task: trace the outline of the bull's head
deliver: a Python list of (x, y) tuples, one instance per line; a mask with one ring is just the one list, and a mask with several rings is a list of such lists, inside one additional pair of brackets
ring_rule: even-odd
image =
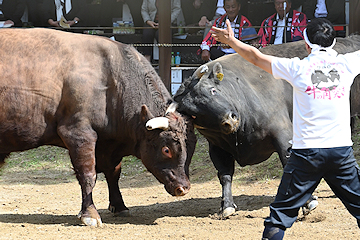
[(206, 64), (198, 68), (194, 73), (191, 78), (187, 79), (181, 86), (174, 97), (174, 99), (179, 105), (178, 111), (193, 117), (195, 126), (200, 129), (208, 129), (214, 131), (220, 131), (226, 134), (234, 133), (238, 128), (240, 122), (240, 118), (235, 103), (237, 101), (229, 96), (237, 96), (236, 92), (231, 94), (230, 93), (235, 91), (234, 81), (229, 81), (235, 75), (228, 71), (224, 71), (220, 62)]
[(144, 139), (141, 140), (139, 151), (141, 160), (146, 167), (160, 182), (164, 184), (168, 193), (175, 196), (181, 196), (186, 194), (190, 190), (189, 171), (189, 165), (195, 149), (196, 141), (196, 137), (194, 133), (194, 128), (189, 118), (175, 111), (175, 108), (171, 105), (164, 116), (158, 117), (154, 117), (145, 104), (144, 106), (143, 104), (141, 112), (141, 123), (146, 127)]

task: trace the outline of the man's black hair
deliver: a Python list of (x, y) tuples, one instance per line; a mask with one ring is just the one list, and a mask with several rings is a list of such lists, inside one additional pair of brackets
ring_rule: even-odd
[(323, 47), (327, 47), (331, 46), (336, 35), (336, 33), (331, 22), (328, 20), (324, 18), (314, 18), (308, 23), (306, 32), (309, 40), (311, 43), (319, 45)]

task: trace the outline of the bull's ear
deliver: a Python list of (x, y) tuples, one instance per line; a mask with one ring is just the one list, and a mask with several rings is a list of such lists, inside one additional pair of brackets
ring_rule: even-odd
[(141, 108), (141, 120), (144, 124), (145, 123), (150, 119), (154, 118), (154, 117), (146, 105), (142, 105)]
[(199, 79), (209, 71), (209, 67), (207, 65), (203, 65), (201, 66), (195, 71), (194, 75)]
[(222, 81), (224, 76), (222, 66), (219, 62), (218, 62), (214, 64), (213, 69), (213, 73), (219, 81)]

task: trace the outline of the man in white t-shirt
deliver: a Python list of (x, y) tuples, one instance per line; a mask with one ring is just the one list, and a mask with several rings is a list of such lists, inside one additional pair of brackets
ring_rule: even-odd
[(357, 219), (358, 226), (360, 227), (360, 182), (359, 167), (353, 154), (350, 125), (350, 105), (349, 100), (350, 88), (354, 79), (360, 72), (358, 65), (360, 61), (360, 51), (341, 55), (332, 49), (335, 43), (335, 31), (330, 21), (322, 18), (318, 18), (311, 21), (304, 32), (305, 46), (309, 54), (305, 59), (294, 58), (279, 58), (263, 54), (255, 48), (241, 42), (235, 38), (230, 27), (226, 29), (212, 28), (212, 35), (216, 40), (229, 45), (238, 53), (248, 61), (270, 73), (276, 78), (288, 81), (293, 87), (293, 144), (290, 158), (284, 169), (283, 176), (275, 200), (270, 206), (270, 215), (265, 221), (265, 228), (263, 234), (263, 240), (274, 240), (283, 239), (284, 231), (294, 223), (297, 217), (299, 208), (304, 205), (320, 182), (323, 177), (335, 194), (343, 203), (351, 214)]

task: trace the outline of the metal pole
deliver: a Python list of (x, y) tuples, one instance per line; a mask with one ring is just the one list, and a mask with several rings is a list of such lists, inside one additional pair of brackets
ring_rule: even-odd
[[(159, 10), (158, 8), (159, 14), (159, 43), (163, 45), (165, 43), (170, 44), (172, 43), (171, 28), (171, 1), (167, 0), (159, 0)], [(159, 74), (167, 89), (171, 92), (171, 47), (159, 46)]]
[(284, 43), (288, 42), (287, 41), (286, 37), (287, 31), (287, 26), (286, 13), (287, 15), (286, 11), (286, 7), (287, 5), (286, 0), (283, 4), (284, 10), (284, 22), (285, 24), (283, 33), (284, 35)]

